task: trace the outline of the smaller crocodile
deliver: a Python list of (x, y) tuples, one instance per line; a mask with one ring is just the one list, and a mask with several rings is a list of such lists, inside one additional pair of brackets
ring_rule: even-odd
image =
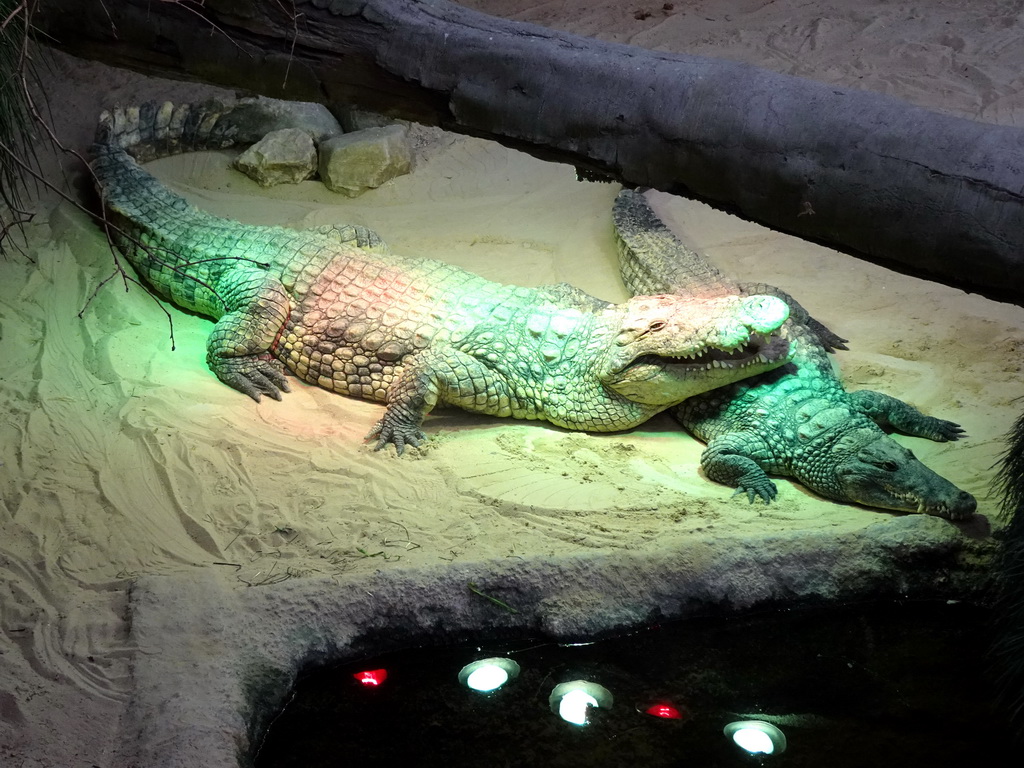
[(651, 209), (642, 193), (623, 189), (614, 204), (613, 217), (619, 245), (621, 274), (630, 292), (645, 293), (653, 290), (705, 297), (756, 292), (778, 295), (789, 303), (792, 314), (783, 329), (793, 348), (793, 361), (775, 370), (689, 399), (670, 411), (687, 430), (708, 444), (700, 460), (707, 477), (735, 488), (752, 502), (759, 498), (768, 503), (777, 497), (777, 489), (768, 474), (790, 476), (826, 498), (897, 511), (925, 513), (956, 520), (969, 517), (977, 510), (974, 498), (931, 470), (881, 428), (890, 427), (910, 435), (938, 441), (956, 440), (964, 433), (959, 424), (925, 415), (902, 400), (872, 390), (846, 391), (837, 377), (827, 353), (845, 342), (811, 317), (787, 294), (768, 285), (735, 283), (677, 239)]
[(570, 429), (602, 432), (628, 429), (692, 395), (786, 363), (789, 345), (775, 333), (788, 316), (788, 306), (776, 297), (727, 295), (700, 299), (667, 295), (640, 296), (616, 306), (564, 285), (535, 288), (500, 285), (440, 261), (394, 256), (372, 231), (352, 226), (299, 231), (278, 227), (252, 226), (206, 214), (172, 193), (135, 162), (131, 153), (147, 158), (235, 144), (240, 131), (231, 107), (166, 104), (113, 110), (100, 117), (91, 165), (115, 243), (154, 292), (179, 306), (216, 320), (208, 342), (207, 363), (220, 380), (258, 401), (263, 394), (278, 399), (289, 389), (283, 370), (324, 389), (385, 404), (387, 409), (368, 437), (377, 439), (377, 449), (393, 443), (398, 452), (425, 439), (420, 425), (433, 406), (444, 403), (495, 416), (545, 420)]

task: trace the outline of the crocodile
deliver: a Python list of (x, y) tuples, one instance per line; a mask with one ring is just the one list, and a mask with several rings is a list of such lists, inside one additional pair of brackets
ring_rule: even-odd
[(221, 381), (258, 401), (290, 391), (285, 369), (306, 383), (386, 405), (384, 414), (367, 437), (379, 449), (393, 444), (399, 453), (424, 441), (423, 419), (435, 405), (446, 404), (493, 416), (546, 420), (567, 429), (601, 432), (630, 429), (689, 396), (786, 363), (789, 345), (776, 332), (789, 314), (787, 305), (774, 296), (723, 296), (695, 300), (669, 295), (645, 295), (612, 305), (565, 284), (535, 288), (499, 284), (440, 261), (394, 255), (377, 234), (364, 227), (339, 225), (306, 230), (247, 225), (205, 213), (164, 187), (136, 161), (197, 149), (220, 149), (240, 142), (243, 132), (232, 107), (163, 103), (106, 111), (99, 120), (91, 164), (112, 241), (154, 293), (178, 306), (215, 320), (207, 345), (207, 364)]
[(684, 245), (654, 213), (643, 194), (634, 190), (622, 190), (612, 208), (623, 279), (631, 293), (657, 291), (704, 297), (764, 293), (777, 296), (788, 302), (792, 313), (782, 329), (793, 349), (793, 360), (777, 369), (691, 398), (669, 411), (693, 435), (707, 444), (699, 462), (707, 478), (737, 488), (736, 495), (746, 494), (750, 504), (759, 499), (768, 504), (777, 497), (777, 488), (768, 475), (790, 476), (825, 498), (889, 510), (924, 513), (955, 520), (970, 518), (976, 510), (976, 499), (930, 469), (887, 433), (883, 427), (940, 442), (959, 439), (964, 430), (954, 422), (928, 416), (899, 399), (871, 390), (846, 391), (827, 354), (846, 342), (810, 316), (790, 295), (769, 285), (736, 283)]

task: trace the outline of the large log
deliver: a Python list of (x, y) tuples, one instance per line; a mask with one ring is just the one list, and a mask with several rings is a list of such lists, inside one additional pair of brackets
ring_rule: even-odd
[(332, 107), (353, 103), (393, 115), (484, 137), (633, 184), (693, 195), (724, 205), (770, 226), (855, 251), (875, 260), (1024, 304), (1024, 131), (942, 115), (879, 94), (836, 87), (728, 61), (643, 50), (491, 17), (439, 0), (206, 0), (201, 4), (143, 0), (40, 0), (35, 22), (59, 46), (75, 54), (142, 71), (242, 88), (270, 96), (319, 101)]

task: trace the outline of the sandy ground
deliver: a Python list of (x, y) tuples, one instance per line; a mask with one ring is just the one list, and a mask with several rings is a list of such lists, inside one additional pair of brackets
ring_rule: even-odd
[[(140, 288), (111, 280), (112, 256), (102, 235), (74, 205), (45, 198), (29, 231), (26, 252), (0, 264), (0, 765), (22, 767), (108, 765), (117, 747), (137, 649), (129, 641), (127, 594), (136, 576), (159, 574), (213, 576), (240, 590), (306, 576), (348, 578), (382, 569), (427, 568), (472, 561), (671, 548), (693, 536), (784, 530), (854, 532), (886, 514), (827, 502), (783, 479), (777, 504), (749, 506), (696, 470), (701, 447), (665, 417), (626, 434), (592, 435), (444, 410), (427, 419), (428, 446), (405, 457), (370, 450), (361, 439), (380, 415), (380, 407), (298, 384), (283, 401), (255, 404), (215, 381), (202, 360), (210, 322), (162, 307)], [(970, 438), (954, 445), (899, 438), (929, 465), (978, 497), (982, 514), (995, 513), (990, 484), (1003, 433), (1020, 409), (1024, 309), (902, 275), (692, 203), (657, 194), (655, 206), (686, 240), (730, 274), (783, 286), (852, 344), (838, 359), (850, 387), (880, 389), (965, 426)], [(867, 3), (733, 0), (668, 4), (582, 0), (546, 3), (466, 0), (475, 8), (625, 43), (738, 59), (785, 72), (888, 93), (927, 107), (988, 122), (1024, 126), (1024, 3), (940, 1)], [(377, 230), (397, 252), (450, 260), (495, 280), (532, 285), (566, 280), (604, 299), (621, 300), (609, 215), (615, 187), (576, 182), (572, 168), (548, 164), (478, 140), (435, 133), (413, 173), (352, 201), (332, 194), (315, 181), (265, 191), (229, 168), (229, 153), (182, 156), (152, 164), (160, 179), (204, 209), (244, 222), (304, 227), (333, 222), (361, 222)], [(100, 107), (150, 98), (198, 99), (213, 90), (159, 81), (58, 56), (47, 86), (58, 134), (71, 147), (84, 150)], [(73, 180), (80, 171), (70, 157), (63, 161)]]

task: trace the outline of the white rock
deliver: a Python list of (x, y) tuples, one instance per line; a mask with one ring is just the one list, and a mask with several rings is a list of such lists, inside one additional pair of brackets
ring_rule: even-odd
[(398, 125), (391, 126), (370, 128), (329, 139), (321, 143), (319, 154), (319, 171), (322, 182), (330, 189), (354, 197), (393, 178), (411, 172), (411, 154), (406, 127)]
[(269, 133), (239, 156), (234, 166), (262, 186), (267, 187), (285, 183), (298, 183), (314, 175), (317, 165), (317, 153), (312, 138), (305, 130), (294, 128), (286, 128)]

